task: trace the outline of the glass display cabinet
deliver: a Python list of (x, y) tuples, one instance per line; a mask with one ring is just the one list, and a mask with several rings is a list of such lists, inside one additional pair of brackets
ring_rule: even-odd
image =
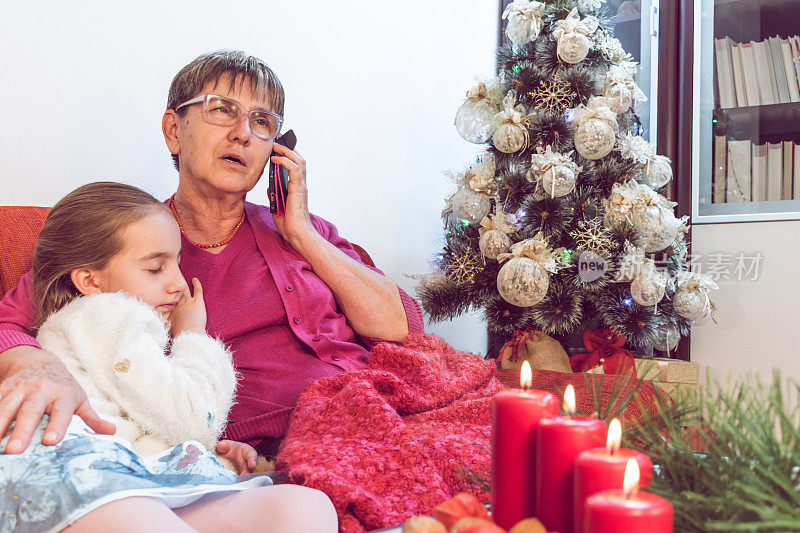
[(711, 223), (800, 219), (800, 75), (800, 18), (797, 14), (800, 4), (799, 0), (696, 0), (694, 4), (694, 18), (692, 132), (692, 223)]

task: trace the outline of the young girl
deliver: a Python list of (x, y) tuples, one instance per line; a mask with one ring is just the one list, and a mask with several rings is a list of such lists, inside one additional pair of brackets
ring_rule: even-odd
[[(167, 206), (135, 187), (106, 182), (86, 185), (65, 196), (49, 213), (33, 254), (33, 284), (40, 345), (59, 356), (87, 393), (97, 413), (118, 425), (116, 436), (96, 435), (75, 415), (64, 439), (54, 447), (40, 444), (46, 418), (28, 448), (22, 455), (0, 455), (0, 484), (6, 494), (0, 507), (0, 531), (58, 531), (71, 524), (68, 531), (336, 531), (336, 517), (331, 502), (320, 492), (297, 486), (272, 486), (268, 476), (258, 476), (242, 483), (214, 457), (214, 448), (242, 474), (253, 470), (257, 453), (244, 443), (218, 441), (233, 399), (236, 380), (230, 354), (223, 344), (205, 334), (206, 317), (201, 285), (194, 278), (191, 292), (178, 267), (181, 243), (179, 228)], [(0, 442), (4, 450), (11, 429)]]

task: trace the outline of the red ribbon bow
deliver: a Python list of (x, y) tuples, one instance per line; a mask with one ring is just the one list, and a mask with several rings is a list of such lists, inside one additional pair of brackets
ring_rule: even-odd
[(502, 355), (506, 348), (510, 346), (512, 351), (508, 359), (511, 362), (516, 362), (519, 357), (519, 351), (526, 341), (535, 331), (535, 329), (529, 330), (519, 330), (515, 331), (511, 339), (505, 344), (501, 350), (497, 360), (498, 362), (502, 359)]
[(585, 330), (583, 337), (584, 344), (588, 352), (570, 357), (570, 364), (573, 372), (585, 372), (599, 365), (603, 365), (604, 373), (609, 374), (635, 373), (634, 358), (630, 352), (622, 348), (626, 341), (625, 336), (609, 329)]

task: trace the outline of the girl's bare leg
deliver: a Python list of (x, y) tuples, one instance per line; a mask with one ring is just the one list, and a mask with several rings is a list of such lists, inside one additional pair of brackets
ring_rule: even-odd
[(106, 533), (110, 531), (117, 533), (150, 533), (156, 531), (166, 531), (177, 533), (193, 533), (197, 531), (188, 525), (163, 503), (155, 499), (144, 497), (130, 497), (108, 503), (85, 515), (63, 530), (63, 533)]
[(333, 505), (327, 496), (318, 490), (296, 485), (277, 485), (251, 489), (231, 494), (209, 495), (194, 503), (172, 511), (192, 527), (202, 533), (223, 531), (227, 533), (239, 532), (248, 533), (262, 532), (277, 533), (336, 533), (338, 529), (338, 520)]

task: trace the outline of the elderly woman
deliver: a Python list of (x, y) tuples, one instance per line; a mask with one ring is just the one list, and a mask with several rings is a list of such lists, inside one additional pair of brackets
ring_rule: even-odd
[[(261, 60), (237, 51), (220, 51), (198, 57), (179, 72), (171, 85), (161, 128), (179, 174), (178, 189), (168, 202), (183, 234), (181, 269), (186, 279), (199, 278), (208, 308), (208, 333), (221, 339), (232, 349), (240, 381), (225, 437), (251, 444), (265, 456), (274, 456), (300, 393), (314, 380), (364, 366), (370, 355), (369, 348), (378, 340), (401, 341), (409, 332), (422, 331), (422, 314), (416, 302), (376, 269), (365, 266), (351, 246), (330, 223), (308, 212), (305, 160), (297, 153), (273, 141), (281, 133), (284, 93), (278, 78)], [(55, 356), (41, 349), (30, 333), (33, 315), (29, 272), (0, 303), (0, 436), (15, 421), (5, 453), (22, 453), (45, 412), (51, 416), (41, 442), (53, 445), (61, 440), (74, 413), (97, 432), (112, 433), (115, 427), (96, 415), (81, 389)], [(247, 193), (257, 184), (269, 160), (287, 169), (290, 177), (285, 217), (272, 217), (268, 208), (244, 201)]]

